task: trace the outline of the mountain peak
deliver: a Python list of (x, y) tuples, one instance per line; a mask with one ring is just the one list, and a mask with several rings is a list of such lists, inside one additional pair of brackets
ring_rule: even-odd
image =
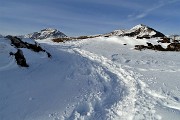
[(46, 28), (41, 30), (42, 31), (49, 31), (53, 32), (54, 31), (59, 31), (57, 29), (53, 28)]
[(131, 29), (131, 30), (134, 29), (147, 28), (151, 28), (146, 25), (142, 24), (139, 24), (137, 25), (132, 28)]
[(157, 31), (154, 29), (146, 25), (142, 24), (139, 24), (133, 27), (129, 30), (116, 30), (110, 33), (104, 35), (107, 36), (126, 36), (138, 38), (140, 39), (141, 38), (148, 38), (161, 37), (165, 37), (165, 35), (158, 31)]
[(27, 38), (36, 39), (40, 39), (55, 38), (60, 38), (67, 37), (65, 34), (56, 29), (52, 28), (46, 28), (41, 30), (39, 31), (41, 32), (35, 32), (24, 36)]

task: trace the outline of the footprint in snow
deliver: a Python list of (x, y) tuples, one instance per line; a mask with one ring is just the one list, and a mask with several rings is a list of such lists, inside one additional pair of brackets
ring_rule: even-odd
[(112, 61), (114, 61), (118, 60), (117, 56), (118, 58), (118, 54), (114, 54), (110, 57), (112, 57)]

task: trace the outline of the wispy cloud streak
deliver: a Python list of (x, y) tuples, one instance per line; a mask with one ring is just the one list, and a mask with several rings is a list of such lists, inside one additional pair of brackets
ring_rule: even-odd
[(152, 12), (158, 9), (160, 9), (160, 8), (173, 3), (178, 2), (180, 1), (180, 0), (173, 0), (169, 1), (169, 0), (168, 1), (164, 0), (159, 0), (157, 4), (154, 6), (150, 8), (144, 10), (140, 13), (135, 15), (128, 15), (129, 20), (131, 21), (141, 19), (145, 17), (151, 13)]

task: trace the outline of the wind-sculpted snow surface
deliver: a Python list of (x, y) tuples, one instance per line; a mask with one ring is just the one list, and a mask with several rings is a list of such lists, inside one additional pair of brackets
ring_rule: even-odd
[[(102, 37), (87, 39), (76, 41), (71, 41), (63, 43), (55, 43), (50, 40), (37, 40), (37, 42), (53, 56), (51, 59), (46, 59), (47, 55), (43, 53), (32, 53), (32, 51), (24, 50), (27, 61), (31, 66), (27, 69), (23, 69), (14, 64), (12, 58), (4, 54), (3, 52), (12, 51), (12, 46), (3, 42), (0, 47), (0, 54), (4, 57), (0, 57), (0, 120), (55, 120), (171, 120), (169, 119), (179, 120), (180, 114), (180, 95), (179, 80), (180, 64), (179, 60), (180, 56), (177, 52), (157, 52), (148, 50), (144, 51), (137, 51), (133, 49), (135, 44), (145, 44), (150, 40), (151, 40), (151, 43), (156, 43), (157, 39), (141, 39), (142, 40), (126, 37), (119, 37)], [(162, 44), (162, 46), (167, 46), (166, 44)]]

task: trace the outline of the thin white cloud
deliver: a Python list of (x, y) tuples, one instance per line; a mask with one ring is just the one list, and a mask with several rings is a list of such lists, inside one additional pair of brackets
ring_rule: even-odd
[(156, 10), (162, 7), (176, 2), (180, 1), (180, 0), (170, 0), (172, 1), (159, 0), (159, 3), (156, 5), (152, 7), (145, 10), (142, 10), (144, 11), (139, 14), (133, 15), (128, 15), (129, 20), (131, 21), (141, 19), (145, 17), (151, 13), (151, 12)]

